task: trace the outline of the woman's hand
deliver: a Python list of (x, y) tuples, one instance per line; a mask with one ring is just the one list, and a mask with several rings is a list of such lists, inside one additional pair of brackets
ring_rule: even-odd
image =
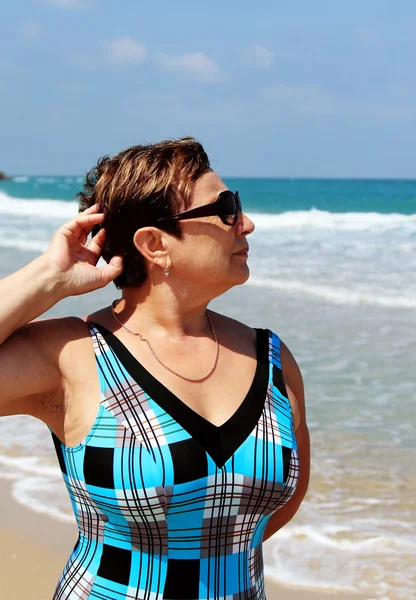
[(105, 239), (105, 230), (101, 229), (86, 245), (88, 236), (94, 227), (104, 221), (105, 217), (104, 213), (98, 213), (98, 205), (94, 205), (75, 218), (67, 222), (56, 231), (51, 240), (50, 244), (43, 257), (54, 264), (58, 268), (57, 276), (62, 286), (62, 293), (63, 297), (83, 294), (103, 287), (113, 280), (123, 272), (122, 257), (114, 256), (110, 262), (101, 268), (97, 268), (97, 263), (101, 255)]

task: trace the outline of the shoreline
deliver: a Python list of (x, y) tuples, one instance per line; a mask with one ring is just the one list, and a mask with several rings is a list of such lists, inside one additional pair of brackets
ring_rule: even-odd
[[(0, 513), (0, 597), (9, 600), (51, 600), (60, 575), (78, 537), (78, 531), (75, 524), (67, 524), (40, 513), (31, 511), (14, 500), (11, 494), (11, 482), (7, 480), (0, 480), (0, 493), (2, 509)], [(309, 590), (305, 588), (287, 587), (266, 577), (266, 586), (267, 600), (328, 600), (333, 597), (339, 600), (366, 600), (362, 595)]]

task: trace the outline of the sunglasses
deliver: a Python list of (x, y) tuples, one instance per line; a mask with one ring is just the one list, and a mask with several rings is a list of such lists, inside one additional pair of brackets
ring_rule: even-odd
[(220, 193), (216, 201), (209, 204), (188, 210), (166, 217), (160, 218), (148, 225), (156, 225), (160, 223), (175, 220), (177, 221), (209, 216), (219, 216), (221, 220), (224, 224), (234, 226), (237, 222), (239, 215), (242, 211), (241, 203), (238, 191), (234, 193), (228, 190), (227, 190)]

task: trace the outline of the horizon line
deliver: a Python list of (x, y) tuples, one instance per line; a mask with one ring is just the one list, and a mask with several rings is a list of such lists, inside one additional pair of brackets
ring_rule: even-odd
[[(276, 176), (256, 176), (220, 175), (220, 177), (224, 179), (257, 180), (263, 179), (263, 180), (304, 181), (410, 181), (408, 182), (416, 181), (416, 175), (412, 177), (408, 176), (384, 176), (380, 177), (374, 176), (308, 176), (304, 175), (300, 176), (286, 176), (282, 175)], [(11, 179), (0, 180), (0, 184), (2, 182), (13, 181), (14, 178), (23, 177), (33, 178), (40, 177), (51, 178), (55, 177), (76, 178), (83, 178), (84, 180), (85, 175), (79, 174), (66, 174), (62, 173), (58, 174), (47, 174), (43, 173), (39, 174), (33, 174), (22, 173), (6, 175)]]

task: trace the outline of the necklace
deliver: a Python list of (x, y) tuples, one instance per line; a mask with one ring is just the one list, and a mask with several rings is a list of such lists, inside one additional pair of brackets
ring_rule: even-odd
[(215, 359), (211, 369), (204, 377), (197, 379), (189, 378), (182, 375), (172, 369), (168, 366), (157, 356), (148, 339), (147, 339), (139, 332), (135, 332), (128, 328), (117, 316), (114, 309), (119, 300), (114, 300), (111, 306), (112, 317), (129, 333), (133, 335), (138, 336), (140, 340), (147, 343), (155, 359), (166, 369), (175, 375), (186, 381), (193, 383), (201, 383), (208, 379), (214, 372), (217, 366), (219, 354), (219, 344), (213, 324), (208, 312), (206, 310), (206, 315), (208, 319), (216, 346)]

